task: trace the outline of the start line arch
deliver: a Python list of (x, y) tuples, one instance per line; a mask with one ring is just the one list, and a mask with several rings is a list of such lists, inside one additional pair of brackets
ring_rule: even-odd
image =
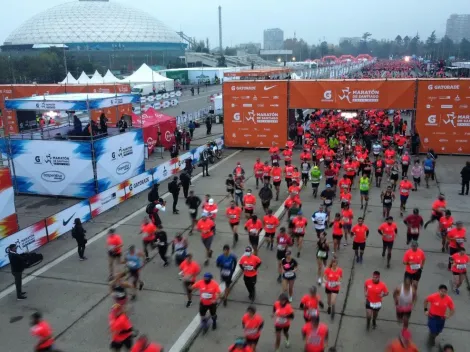
[(224, 136), (226, 146), (240, 148), (269, 148), (274, 140), (283, 147), (287, 141), (289, 109), (325, 109), (354, 110), (371, 109), (416, 110), (415, 127), (420, 136), (423, 149), (432, 148), (437, 152), (448, 154), (470, 154), (470, 79), (379, 79), (377, 80), (298, 80), (232, 81), (223, 83), (224, 121)]

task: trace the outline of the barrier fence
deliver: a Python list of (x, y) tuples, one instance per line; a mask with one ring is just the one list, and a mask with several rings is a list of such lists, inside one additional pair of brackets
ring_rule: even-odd
[[(7, 249), (9, 245), (15, 243), (18, 247), (19, 252), (28, 252), (36, 250), (48, 243), (60, 237), (71, 230), (73, 226), (75, 218), (80, 218), (83, 224), (90, 221), (106, 211), (147, 190), (153, 186), (153, 184), (162, 182), (181, 171), (185, 164), (186, 158), (191, 158), (193, 165), (197, 164), (200, 155), (205, 146), (200, 146), (178, 157), (165, 162), (136, 176), (130, 178), (122, 182), (53, 215), (45, 218), (28, 227), (1, 239), (0, 242), (0, 268), (9, 264), (8, 253)], [(224, 148), (224, 142), (223, 138), (217, 138), (216, 142), (219, 148)]]

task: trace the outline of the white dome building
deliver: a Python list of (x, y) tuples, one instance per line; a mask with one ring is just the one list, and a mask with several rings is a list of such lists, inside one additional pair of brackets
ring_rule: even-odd
[[(32, 17), (9, 35), (2, 46), (2, 50), (25, 50), (46, 48), (52, 46), (65, 46), (72, 51), (109, 50), (140, 51), (138, 50), (182, 51), (187, 46), (182, 41), (179, 35), (164, 24), (146, 12), (128, 7), (116, 2), (111, 2), (107, 0), (76, 0), (46, 10)], [(153, 8), (148, 11), (153, 12)]]

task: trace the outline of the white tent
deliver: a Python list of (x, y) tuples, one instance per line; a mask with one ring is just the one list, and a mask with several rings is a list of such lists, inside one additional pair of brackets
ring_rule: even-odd
[(77, 84), (77, 81), (69, 71), (65, 79), (61, 82), (59, 83), (64, 84)]
[(90, 79), (83, 70), (80, 76), (77, 80), (78, 84), (86, 84), (90, 83)]
[(100, 73), (96, 70), (93, 75), (89, 81), (89, 83), (103, 83), (103, 78)]
[(121, 80), (122, 83), (127, 83), (131, 85), (153, 84), (157, 91), (163, 86), (167, 91), (174, 91), (174, 80), (165, 77), (161, 75), (157, 72), (152, 70), (147, 64), (143, 64), (140, 68), (131, 75)]
[(114, 76), (112, 72), (108, 69), (108, 70), (104, 76), (103, 79), (103, 83), (118, 83), (120, 80)]

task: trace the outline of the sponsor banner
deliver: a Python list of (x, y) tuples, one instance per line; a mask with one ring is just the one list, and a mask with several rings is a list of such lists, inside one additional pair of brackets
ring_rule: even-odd
[(419, 80), (418, 89), (416, 120), (416, 128), (420, 136), (421, 144), (424, 149), (433, 148), (437, 153), (454, 154), (470, 154), (470, 80), (465, 80), (438, 79), (436, 80)]
[(91, 211), (91, 217), (94, 218), (99, 215), (108, 210), (121, 203), (126, 200), (125, 189), (125, 183), (121, 183), (102, 192), (94, 196), (89, 199)]
[(140, 101), (140, 97), (138, 95), (130, 94), (128, 95), (117, 95), (116, 97), (89, 101), (89, 108), (90, 110), (107, 108), (109, 107), (113, 107), (119, 105), (138, 103)]
[(18, 229), (14, 199), (14, 189), (12, 183), (10, 171), (8, 168), (0, 168), (0, 238), (8, 236), (15, 232)]
[(24, 99), (15, 99), (13, 100), (6, 100), (5, 105), (6, 109), (17, 110), (68, 110), (83, 111), (87, 110), (87, 101), (72, 101), (68, 102), (64, 101), (42, 101), (31, 99), (32, 100)]
[(108, 138), (101, 139), (94, 142), (94, 146), (96, 161), (96, 170), (98, 182), (98, 192), (102, 192), (132, 177), (140, 174), (145, 171), (144, 151), (144, 141), (142, 129), (136, 129), (125, 133)]
[(28, 252), (33, 251), (44, 245), (48, 242), (48, 239), (46, 230), (45, 221), (41, 220), (35, 224), (28, 227), (12, 235), (0, 240), (0, 267), (2, 267), (9, 264), (8, 253), (8, 248), (10, 244), (16, 244), (18, 248), (18, 253), (24, 253)]
[(21, 193), (68, 196), (72, 197), (85, 198), (95, 194), (95, 183), (91, 151), (91, 144), (87, 142), (28, 140), (11, 140), (10, 144), (15, 173), (17, 190)]
[(79, 202), (73, 206), (66, 209), (50, 217), (46, 218), (46, 224), (49, 242), (61, 236), (69, 231), (73, 228), (75, 219), (79, 218), (83, 224), (84, 223), (91, 220), (90, 203), (88, 199)]
[(231, 81), (223, 83), (224, 111), (224, 136), (226, 145), (230, 147), (267, 148), (272, 147), (272, 142), (275, 141), (281, 146), (285, 145), (287, 138), (287, 109), (287, 81), (276, 81)]
[(347, 109), (414, 109), (414, 101), (416, 85), (416, 80), (330, 80), (326, 81), (291, 81), (289, 87), (289, 108), (293, 109), (308, 108)]
[(174, 168), (174, 173), (177, 173), (183, 170), (185, 166), (185, 160), (189, 158), (193, 159), (193, 153), (189, 152), (187, 152), (175, 159), (178, 160), (174, 163), (175, 169)]
[(16, 213), (14, 213), (10, 215), (0, 219), (0, 240), (13, 234), (19, 229), (18, 225), (18, 221)]
[(153, 178), (154, 183), (160, 183), (167, 179), (172, 175), (172, 171), (174, 168), (170, 161), (167, 161), (160, 165), (159, 165), (152, 170)]
[(126, 200), (146, 190), (152, 186), (153, 182), (152, 176), (152, 170), (143, 173), (128, 180), (124, 182), (125, 188)]

